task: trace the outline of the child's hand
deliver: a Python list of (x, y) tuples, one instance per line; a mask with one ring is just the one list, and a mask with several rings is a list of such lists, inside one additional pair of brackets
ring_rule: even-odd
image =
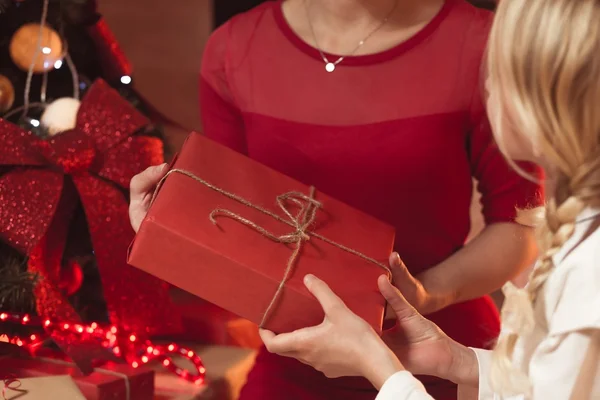
[(147, 213), (151, 201), (154, 188), (167, 172), (167, 164), (162, 164), (160, 165), (150, 167), (133, 177), (130, 183), (130, 199), (129, 214), (131, 225), (136, 233)]
[(325, 313), (325, 319), (320, 325), (302, 329), (289, 333), (278, 335), (266, 330), (260, 330), (261, 337), (269, 351), (283, 356), (292, 357), (315, 368), (331, 378), (343, 376), (363, 376), (370, 380), (375, 387), (379, 389), (387, 379), (396, 372), (403, 369), (400, 362), (371, 327), (363, 320), (349, 310), (339, 297), (337, 297), (325, 283), (314, 276), (308, 275), (305, 279), (305, 285), (321, 304)]
[(417, 312), (413, 306), (409, 304), (400, 291), (390, 283), (386, 276), (381, 276), (378, 282), (380, 290), (396, 316), (397, 322), (395, 327), (384, 332), (382, 337), (384, 341), (401, 361), (407, 370), (417, 375), (428, 375), (450, 380), (456, 383), (477, 386), (478, 378), (478, 362), (474, 352), (449, 338), (440, 328)]

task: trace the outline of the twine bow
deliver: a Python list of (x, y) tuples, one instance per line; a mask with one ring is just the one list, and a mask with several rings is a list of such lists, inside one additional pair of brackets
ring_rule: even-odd
[[(288, 260), (284, 274), (273, 297), (264, 314), (259, 326), (262, 328), (265, 324), (276, 305), (295, 265), (304, 244), (313, 237), (344, 251), (354, 255), (381, 268), (391, 276), (391, 271), (388, 266), (360, 252), (329, 239), (309, 229), (315, 221), (318, 209), (322, 208), (322, 204), (315, 199), (315, 188), (311, 186), (309, 195), (298, 192), (289, 192), (277, 196), (276, 201), (279, 207), (286, 215), (287, 219), (267, 209), (253, 203), (234, 193), (229, 192), (216, 186), (188, 171), (181, 169), (173, 168), (163, 177), (157, 186), (152, 199), (152, 203), (158, 192), (169, 175), (177, 173), (186, 176), (235, 201), (271, 217), (293, 228), (293, 232), (282, 235), (277, 235), (248, 219), (227, 209), (219, 208), (214, 209), (209, 215), (209, 219), (213, 224), (218, 225), (217, 218), (224, 217), (232, 219), (256, 231), (273, 242), (285, 244), (295, 244), (294, 249)], [(299, 211), (295, 215), (290, 211), (288, 201), (299, 207)]]
[(18, 397), (24, 396), (27, 392), (26, 390), (20, 389), (21, 385), (21, 381), (13, 374), (8, 375), (2, 378), (3, 383), (2, 394), (2, 398), (5, 400), (10, 400), (7, 396), (7, 391), (13, 391), (21, 394), (16, 395), (15, 399)]

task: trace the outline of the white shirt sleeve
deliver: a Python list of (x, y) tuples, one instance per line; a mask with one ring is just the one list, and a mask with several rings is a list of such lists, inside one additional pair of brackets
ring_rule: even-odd
[(422, 383), (418, 380), (409, 372), (405, 371), (401, 371), (391, 376), (384, 384), (376, 398), (376, 400), (434, 400), (426, 391)]
[(471, 348), (476, 355), (478, 361), (479, 379), (479, 387), (477, 391), (471, 390), (467, 390), (463, 388), (459, 388), (459, 393), (462, 392), (466, 394), (459, 396), (459, 400), (496, 400), (497, 397), (494, 394), (491, 388), (489, 380), (490, 368), (492, 360), (492, 351), (488, 350)]
[[(574, 332), (558, 336), (550, 336), (545, 338), (536, 349), (529, 363), (529, 376), (532, 387), (533, 395), (532, 400), (564, 399), (565, 400), (582, 398), (581, 394), (589, 395), (589, 399), (600, 398), (600, 344), (593, 332), (587, 330)], [(473, 349), (478, 357), (480, 381), (477, 400), (500, 400), (499, 396), (493, 393), (489, 383), (489, 377), (492, 351)], [(525, 396), (515, 396), (505, 400), (524, 400)], [(475, 396), (471, 397), (460, 397), (460, 400), (475, 400)]]
[[(600, 399), (600, 331), (586, 330), (569, 333), (559, 336), (550, 336), (544, 339), (536, 349), (529, 363), (529, 373), (533, 394), (532, 400), (538, 400), (559, 399), (563, 400), (576, 399)], [(377, 396), (376, 400), (434, 400), (431, 396), (427, 394), (422, 384), (408, 372), (403, 371), (395, 374), (388, 379)], [(473, 349), (479, 362), (479, 383), (478, 396), (461, 396), (459, 400), (500, 400), (501, 398), (492, 391), (489, 382), (489, 375), (492, 351), (477, 349)], [(525, 396), (514, 396), (504, 400), (524, 400)], [(468, 390), (462, 392), (468, 394)]]
[(551, 336), (546, 338), (535, 351), (529, 366), (529, 374), (533, 389), (533, 400), (560, 399), (583, 399), (582, 393), (590, 399), (600, 398), (599, 369), (599, 352), (597, 336), (598, 332), (588, 331), (578, 331), (559, 336)]
[[(591, 399), (600, 398), (600, 343), (598, 343), (598, 331), (585, 330), (570, 333), (559, 336), (550, 336), (545, 338), (536, 349), (529, 363), (529, 376), (532, 387), (533, 400), (562, 399), (583, 399), (582, 394)], [(479, 363), (480, 382), (477, 400), (500, 400), (499, 396), (493, 393), (489, 383), (489, 375), (491, 360), (491, 351), (473, 349), (477, 356)], [(506, 400), (524, 400), (525, 396), (514, 396)], [(475, 400), (475, 397), (462, 396), (459, 400)]]
[(562, 261), (555, 260), (559, 266), (546, 282), (544, 295), (548, 325), (546, 335), (530, 356), (528, 372), (532, 386), (534, 400), (548, 399), (583, 400), (600, 398), (599, 374), (600, 332), (600, 271), (598, 267), (600, 259), (600, 231), (595, 231), (591, 237), (583, 242)]

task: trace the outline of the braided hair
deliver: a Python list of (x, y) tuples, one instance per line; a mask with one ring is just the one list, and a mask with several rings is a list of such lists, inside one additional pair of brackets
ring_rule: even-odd
[[(500, 2), (490, 37), (487, 65), (489, 73), (490, 95), (495, 97), (501, 111), (491, 120), (499, 147), (508, 158), (507, 145), (502, 138), (510, 134), (522, 138), (545, 165), (548, 184), (552, 186), (544, 213), (537, 213), (537, 233), (540, 256), (525, 289), (517, 289), (511, 283), (505, 286), (506, 300), (502, 310), (503, 332), (498, 341), (494, 353), (491, 371), (491, 384), (495, 392), (505, 396), (520, 394), (531, 395), (531, 385), (526, 374), (513, 359), (515, 347), (520, 338), (529, 335), (536, 326), (546, 328), (546, 322), (539, 317), (544, 312), (537, 312), (545, 283), (556, 267), (554, 257), (574, 234), (577, 215), (587, 206), (600, 204), (600, 114), (596, 108), (600, 101), (600, 0), (512, 0)], [(520, 172), (525, 172), (509, 159), (509, 163)], [(536, 213), (526, 212), (522, 217), (526, 214), (530, 217)]]

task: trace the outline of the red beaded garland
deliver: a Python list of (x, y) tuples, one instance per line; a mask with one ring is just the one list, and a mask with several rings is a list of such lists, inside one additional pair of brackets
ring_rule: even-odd
[[(8, 338), (8, 343), (25, 348), (32, 352), (50, 337), (49, 332), (57, 333), (65, 335), (87, 336), (98, 340), (104, 348), (111, 350), (115, 355), (121, 357), (135, 368), (156, 360), (162, 364), (164, 368), (184, 379), (199, 385), (204, 383), (206, 371), (201, 359), (194, 351), (174, 343), (163, 345), (154, 344), (149, 340), (141, 340), (135, 333), (127, 332), (120, 332), (116, 326), (102, 326), (96, 323), (87, 324), (51, 321), (47, 319), (42, 322), (36, 317), (25, 314), (1, 312), (0, 317), (0, 323), (13, 323), (25, 326), (43, 326), (45, 331), (38, 334), (32, 334), (26, 337), (14, 336)], [(178, 355), (191, 361), (194, 366), (195, 371), (188, 371), (177, 366), (170, 355)], [(118, 346), (118, 336), (125, 333), (129, 336), (130, 347), (124, 351)]]

